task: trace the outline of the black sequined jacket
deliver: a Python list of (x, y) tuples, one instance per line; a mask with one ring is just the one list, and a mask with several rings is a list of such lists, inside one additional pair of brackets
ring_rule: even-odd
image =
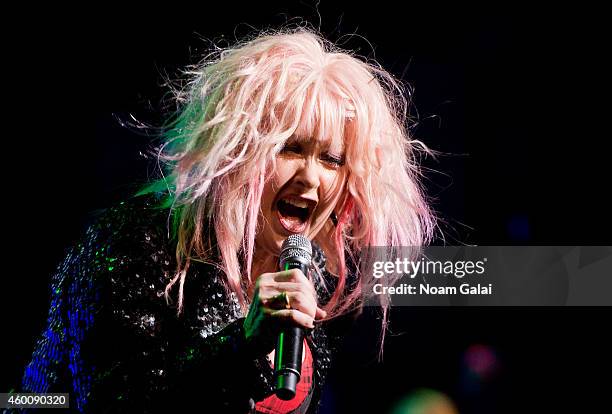
[[(175, 307), (167, 304), (163, 292), (176, 267), (174, 256), (175, 245), (167, 236), (168, 211), (156, 207), (157, 197), (146, 196), (132, 199), (105, 211), (87, 231), (83, 240), (70, 250), (52, 278), (50, 307), (47, 326), (36, 345), (32, 360), (25, 369), (22, 392), (70, 392), (70, 406), (80, 412), (172, 413), (177, 412), (225, 413), (248, 413), (254, 404), (272, 393), (273, 371), (266, 355), (259, 354), (244, 343), (243, 316), (236, 298), (226, 293), (219, 273), (214, 267), (198, 263), (191, 266), (185, 282), (184, 314), (177, 318)], [(314, 358), (314, 392), (308, 413), (317, 411), (322, 386), (331, 360), (332, 348), (337, 335), (331, 335), (329, 325), (324, 323), (315, 328), (307, 338)], [(325, 270), (325, 258), (320, 248), (315, 246), (313, 262), (327, 279), (332, 277)], [(320, 304), (329, 299), (323, 284), (315, 281)]]

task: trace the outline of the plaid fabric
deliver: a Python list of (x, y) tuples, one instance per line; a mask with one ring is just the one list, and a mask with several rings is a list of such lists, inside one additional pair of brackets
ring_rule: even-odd
[(286, 401), (279, 399), (274, 393), (261, 401), (256, 403), (256, 412), (264, 414), (301, 414), (306, 413), (311, 399), (314, 388), (313, 383), (313, 360), (311, 352), (306, 340), (304, 340), (304, 349), (305, 353), (302, 365), (300, 380), (296, 388), (296, 395), (292, 400)]

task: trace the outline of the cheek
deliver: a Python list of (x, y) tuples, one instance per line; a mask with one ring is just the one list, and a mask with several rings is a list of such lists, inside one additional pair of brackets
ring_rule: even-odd
[(283, 160), (278, 160), (276, 166), (276, 170), (271, 180), (274, 193), (275, 193), (281, 188), (289, 182), (296, 173), (296, 169), (291, 161)]
[(324, 198), (327, 203), (336, 203), (342, 193), (346, 178), (345, 179), (346, 174), (342, 171), (331, 171), (325, 174), (321, 182)]
[(290, 180), (294, 173), (293, 169), (289, 162), (282, 160), (277, 160), (275, 172), (265, 184), (262, 200), (264, 205), (270, 206), (276, 196), (277, 192)]
[(295, 175), (296, 169), (295, 162), (291, 160), (286, 160), (282, 158), (278, 158), (276, 164), (276, 170), (273, 179), (277, 185), (277, 188), (279, 188), (285, 184)]

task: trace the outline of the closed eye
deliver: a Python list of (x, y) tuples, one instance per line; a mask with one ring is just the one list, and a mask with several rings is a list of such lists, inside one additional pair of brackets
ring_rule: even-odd
[[(320, 160), (329, 166), (333, 168), (339, 168), (345, 164), (345, 160), (344, 156), (339, 156), (328, 152), (324, 152), (320, 154)], [(303, 146), (299, 143), (288, 143), (280, 150), (280, 154), (285, 154), (290, 156), (295, 155), (300, 155), (304, 154), (304, 150)]]
[(302, 150), (301, 146), (297, 144), (287, 144), (281, 149), (280, 153), (288, 153), (301, 154)]
[(324, 154), (321, 156), (321, 160), (335, 167), (340, 167), (344, 165), (345, 161), (344, 157), (341, 157), (330, 154)]

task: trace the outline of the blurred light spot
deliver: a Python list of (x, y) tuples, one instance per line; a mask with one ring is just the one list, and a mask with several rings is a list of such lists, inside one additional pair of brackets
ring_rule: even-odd
[(491, 378), (496, 372), (499, 364), (496, 355), (492, 348), (485, 345), (476, 344), (469, 346), (464, 355), (464, 362), (468, 370), (482, 381)]
[(392, 408), (390, 414), (458, 414), (458, 411), (453, 402), (448, 396), (441, 392), (432, 389), (422, 388), (411, 392)]

